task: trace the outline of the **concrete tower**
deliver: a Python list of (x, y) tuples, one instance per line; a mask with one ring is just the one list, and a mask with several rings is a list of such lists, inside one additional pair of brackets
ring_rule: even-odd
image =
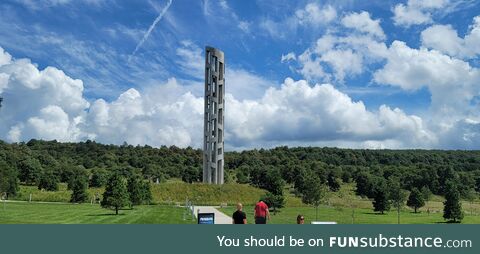
[(225, 87), (224, 76), (225, 70), (224, 57), (224, 53), (217, 49), (206, 46), (205, 76), (205, 95), (204, 118), (204, 130), (203, 165), (203, 183), (224, 184), (224, 99)]

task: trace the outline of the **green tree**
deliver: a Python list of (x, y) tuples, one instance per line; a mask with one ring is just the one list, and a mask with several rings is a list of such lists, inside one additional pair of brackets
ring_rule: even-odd
[(41, 175), (38, 185), (38, 189), (40, 190), (43, 189), (49, 191), (56, 191), (58, 190), (58, 186), (59, 180), (57, 174), (52, 170), (44, 170)]
[(396, 208), (397, 212), (397, 223), (400, 224), (400, 214), (401, 209), (404, 205), (407, 195), (406, 191), (401, 188), (399, 179), (395, 178), (391, 179), (389, 179), (389, 185), (390, 189), (389, 198), (393, 206)]
[(89, 184), (89, 186), (94, 187), (102, 187), (106, 185), (108, 178), (108, 174), (110, 173), (106, 170), (102, 168), (96, 168), (92, 170), (92, 175)]
[(273, 213), (276, 214), (278, 209), (283, 208), (285, 204), (285, 199), (283, 195), (276, 195), (270, 192), (267, 192), (265, 196), (261, 199), (267, 204), (269, 208), (273, 209)]
[(390, 206), (389, 193), (387, 186), (386, 180), (383, 178), (379, 178), (376, 182), (374, 186), (373, 195), (373, 200), (372, 202), (374, 209), (375, 212), (381, 212), (383, 215), (385, 210), (386, 211), (390, 210)]
[(88, 177), (82, 172), (78, 172), (80, 173), (77, 173), (72, 181), (72, 193), (71, 197), (70, 202), (75, 203), (79, 203), (84, 202), (88, 200), (87, 190), (88, 186)]
[(410, 193), (409, 198), (408, 196), (407, 206), (408, 206), (414, 209), (414, 212), (417, 213), (417, 209), (422, 207), (425, 205), (425, 201), (423, 196), (421, 192), (416, 188), (413, 188)]
[(115, 210), (115, 214), (119, 215), (118, 214), (118, 210), (125, 206), (129, 206), (130, 202), (126, 179), (119, 173), (115, 171), (110, 177), (107, 183), (106, 187), (101, 204), (102, 207)]
[(269, 169), (266, 176), (266, 181), (263, 186), (263, 188), (275, 195), (279, 195), (283, 196), (283, 189), (285, 185), (285, 181), (282, 178), (281, 173), (277, 170), (273, 169)]
[(428, 202), (430, 201), (432, 194), (432, 193), (428, 187), (429, 186), (423, 186), (421, 189), (421, 191), (423, 198), (425, 202), (425, 204), (427, 207), (427, 212), (429, 212)]
[(144, 180), (143, 180), (141, 176), (137, 174), (132, 174), (128, 179), (127, 187), (128, 189), (130, 200), (130, 204), (132, 208), (134, 206), (132, 205), (137, 205), (146, 204), (150, 202), (152, 198), (152, 196), (149, 182)]
[(338, 179), (335, 175), (333, 171), (330, 171), (327, 177), (327, 182), (329, 187), (331, 191), (336, 192), (339, 190), (340, 190), (340, 183)]
[(320, 179), (316, 175), (313, 175), (306, 177), (305, 181), (303, 185), (302, 197), (302, 201), (306, 204), (312, 205), (315, 207), (316, 211), (316, 220), (318, 220), (318, 208), (322, 201), (325, 199), (328, 187), (323, 184), (322, 183)]
[(460, 201), (460, 194), (456, 185), (453, 181), (447, 181), (444, 189), (445, 191), (444, 212), (443, 216), (445, 220), (448, 220), (454, 222), (461, 221), (463, 218), (463, 213)]
[(7, 200), (9, 196), (14, 196), (16, 195), (18, 190), (19, 190), (18, 182), (17, 171), (5, 162), (2, 160), (0, 160), (0, 195), (1, 195), (6, 192), (7, 196)]
[(189, 166), (185, 168), (182, 173), (182, 179), (183, 181), (188, 183), (197, 182), (200, 180), (201, 176), (201, 171), (199, 167)]
[(142, 182), (142, 196), (143, 204), (150, 204), (153, 198), (152, 195), (150, 182), (145, 180), (143, 181)]
[(355, 179), (356, 185), (356, 194), (360, 196), (365, 197), (365, 196), (371, 198), (373, 197), (373, 177), (368, 173), (363, 171), (359, 173)]
[(21, 181), (28, 185), (37, 185), (39, 181), (41, 174), (42, 170), (42, 166), (38, 160), (34, 158), (28, 157), (28, 158), (20, 162), (18, 166), (19, 167), (20, 175), (19, 177)]

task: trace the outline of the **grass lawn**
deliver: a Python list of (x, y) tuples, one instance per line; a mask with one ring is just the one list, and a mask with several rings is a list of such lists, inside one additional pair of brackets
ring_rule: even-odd
[[(311, 207), (288, 207), (286, 208), (282, 208), (280, 212), (275, 215), (271, 214), (271, 224), (295, 224), (297, 215), (302, 214), (305, 218), (305, 223), (308, 224), (315, 220), (315, 208)], [(379, 214), (373, 213), (371, 209), (357, 208), (355, 211), (355, 224), (397, 224), (397, 215), (396, 211), (390, 211), (384, 214)], [(340, 224), (352, 224), (352, 209), (346, 208), (337, 208), (325, 206), (320, 206), (318, 210), (318, 221), (334, 221)], [(409, 210), (403, 210), (401, 213), (400, 220), (402, 224), (421, 224), (444, 223), (443, 213), (431, 213), (429, 214), (425, 212), (415, 214)], [(468, 224), (480, 224), (480, 216), (476, 215), (465, 215), (464, 219), (461, 223)], [(248, 223), (254, 223), (252, 206), (247, 206), (243, 209), (247, 214), (247, 219)], [(219, 209), (226, 214), (231, 215), (235, 211), (235, 207), (228, 207)]]
[(119, 211), (119, 215), (115, 215), (113, 211), (101, 208), (99, 205), (83, 204), (45, 204), (39, 203), (9, 202), (3, 207), (4, 203), (0, 203), (0, 224), (186, 224), (197, 223), (188, 216), (186, 220), (183, 220), (185, 209), (179, 207), (155, 205), (134, 207), (134, 209), (128, 209)]

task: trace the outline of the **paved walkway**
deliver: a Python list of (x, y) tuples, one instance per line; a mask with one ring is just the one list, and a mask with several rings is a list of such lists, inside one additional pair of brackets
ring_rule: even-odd
[(215, 215), (215, 224), (232, 224), (232, 218), (221, 212), (215, 207), (211, 206), (196, 206), (194, 207), (195, 211), (195, 216), (197, 217), (198, 212), (203, 213), (214, 213)]

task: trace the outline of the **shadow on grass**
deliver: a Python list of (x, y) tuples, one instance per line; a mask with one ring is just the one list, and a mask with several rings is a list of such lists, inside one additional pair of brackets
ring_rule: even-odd
[(382, 213), (372, 212), (363, 212), (363, 214), (372, 215), (383, 215), (387, 215), (387, 213), (383, 213), (383, 214)]
[(105, 213), (101, 214), (89, 214), (85, 216), (89, 216), (92, 217), (107, 216), (123, 216), (127, 215), (123, 213), (119, 213), (118, 215), (114, 213)]
[(435, 224), (461, 224), (461, 222), (459, 221), (454, 222), (452, 221), (444, 221), (440, 222), (435, 222)]

